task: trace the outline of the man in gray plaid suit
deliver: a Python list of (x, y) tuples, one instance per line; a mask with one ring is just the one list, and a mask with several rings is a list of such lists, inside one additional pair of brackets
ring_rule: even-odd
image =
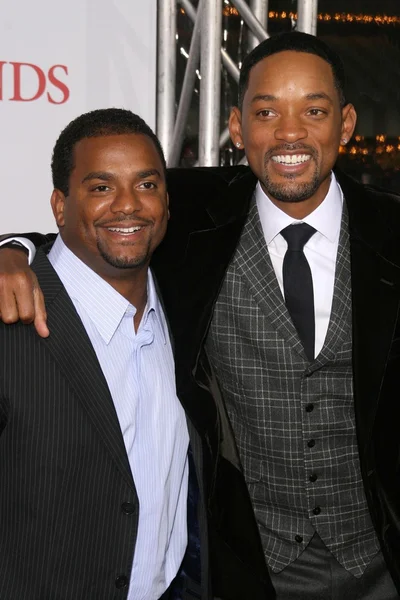
[[(267, 566), (279, 599), (337, 599), (388, 600), (400, 597), (400, 449), (399, 422), (400, 333), (398, 319), (400, 300), (400, 197), (360, 184), (333, 170), (340, 145), (348, 143), (357, 121), (354, 107), (345, 101), (343, 68), (337, 54), (315, 37), (291, 32), (263, 41), (244, 61), (240, 77), (239, 106), (233, 109), (229, 123), (233, 144), (245, 150), (250, 167), (170, 171), (168, 178), (171, 216), (168, 234), (152, 262), (174, 333), (177, 364), (184, 364), (195, 377), (199, 364), (205, 365), (201, 389), (226, 404), (231, 423), (220, 422), (220, 435), (234, 472), (242, 470), (250, 493)], [(233, 513), (240, 520), (240, 505), (228, 474), (214, 483), (227, 490), (217, 526), (222, 530)], [(226, 434), (232, 426), (238, 448), (233, 448)], [(33, 304), (25, 298), (27, 319), (33, 318)], [(9, 289), (15, 289), (15, 281), (9, 276)], [(7, 319), (17, 317), (13, 306)]]

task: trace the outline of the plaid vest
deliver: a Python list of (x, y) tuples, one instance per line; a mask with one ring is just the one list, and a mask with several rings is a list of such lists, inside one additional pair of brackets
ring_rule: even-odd
[(364, 493), (359, 464), (353, 403), (351, 303), (349, 238), (347, 214), (344, 209), (338, 252), (331, 317), (323, 349), (313, 362), (309, 363), (285, 305), (272, 265), (263, 235), (254, 198), (247, 222), (221, 288), (207, 341), (207, 350), (218, 377), (236, 438), (243, 469), (252, 500), (268, 565), (276, 573), (300, 556), (316, 530), (341, 565), (358, 578), (380, 548), (371, 521)]

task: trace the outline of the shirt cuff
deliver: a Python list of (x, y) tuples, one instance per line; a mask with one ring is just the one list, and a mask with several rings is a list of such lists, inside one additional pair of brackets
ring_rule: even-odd
[(29, 240), (27, 238), (21, 237), (9, 237), (11, 238), (3, 239), (0, 243), (0, 247), (3, 245), (12, 241), (17, 241), (23, 245), (28, 251), (29, 252), (28, 261), (29, 265), (31, 265), (33, 261), (36, 254), (36, 248), (34, 244)]

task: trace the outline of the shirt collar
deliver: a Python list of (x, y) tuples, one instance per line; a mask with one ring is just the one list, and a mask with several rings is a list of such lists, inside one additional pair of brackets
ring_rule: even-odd
[[(59, 234), (48, 256), (50, 262), (60, 278), (70, 298), (78, 302), (82, 307), (107, 345), (109, 344), (127, 310), (135, 315), (136, 309), (133, 305), (72, 252), (64, 243)], [(148, 300), (140, 326), (146, 326), (150, 313), (154, 313), (160, 327), (164, 343), (166, 343), (166, 325), (160, 303), (157, 294), (152, 274), (149, 269), (148, 275), (147, 292)]]
[(333, 172), (332, 171), (330, 184), (328, 192), (323, 202), (309, 215), (300, 221), (292, 218), (276, 206), (269, 198), (261, 188), (260, 182), (257, 183), (255, 191), (255, 198), (265, 239), (267, 245), (287, 226), (293, 223), (303, 222), (307, 223), (313, 227), (330, 241), (334, 242), (338, 237), (340, 229), (341, 219), (343, 204), (343, 195), (340, 187)]

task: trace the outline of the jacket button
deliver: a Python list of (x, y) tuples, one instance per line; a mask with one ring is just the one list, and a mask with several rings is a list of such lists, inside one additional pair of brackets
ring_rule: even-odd
[(121, 589), (125, 588), (128, 584), (128, 578), (124, 575), (119, 575), (115, 580), (115, 586), (119, 589)]
[(307, 404), (305, 408), (306, 412), (310, 413), (311, 412), (314, 410), (314, 406), (311, 402), (310, 404)]
[(121, 506), (122, 512), (127, 515), (131, 515), (135, 513), (136, 511), (136, 506), (133, 504), (128, 502), (124, 502)]
[(309, 480), (310, 482), (314, 482), (317, 481), (318, 477), (318, 475), (314, 473), (309, 476)]
[(308, 447), (311, 448), (315, 446), (315, 441), (316, 440), (312, 439), (308, 441), (307, 444)]
[(303, 537), (302, 536), (297, 534), (295, 537), (295, 541), (299, 543), (301, 543), (303, 541)]
[(316, 506), (313, 510), (313, 514), (315, 515), (319, 515), (321, 512), (321, 508), (318, 506)]

